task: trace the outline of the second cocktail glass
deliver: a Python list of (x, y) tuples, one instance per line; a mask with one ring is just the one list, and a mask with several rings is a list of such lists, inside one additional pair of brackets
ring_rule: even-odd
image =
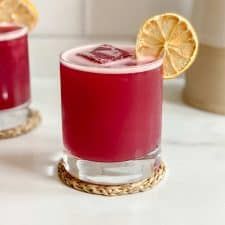
[(25, 122), (27, 118), (28, 114), (28, 106), (30, 102), (30, 80), (29, 67), (28, 44), (28, 29), (24, 27), (13, 24), (7, 23), (0, 23), (0, 131), (15, 127)]

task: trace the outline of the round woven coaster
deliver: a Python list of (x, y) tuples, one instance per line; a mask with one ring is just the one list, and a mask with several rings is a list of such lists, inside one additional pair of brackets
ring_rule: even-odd
[(22, 124), (17, 126), (17, 127), (12, 128), (0, 131), (0, 139), (4, 139), (11, 138), (22, 135), (23, 134), (27, 133), (37, 127), (41, 120), (41, 117), (39, 111), (34, 110), (30, 109), (29, 108), (29, 112), (27, 120)]
[(79, 180), (79, 179), (72, 176), (67, 172), (63, 164), (62, 159), (58, 164), (58, 175), (61, 181), (68, 186), (77, 190), (93, 194), (108, 196), (116, 196), (130, 194), (146, 191), (148, 189), (150, 189), (161, 181), (165, 174), (166, 169), (165, 165), (161, 160), (161, 162), (158, 168), (156, 169), (151, 177), (138, 182), (126, 184), (118, 185), (104, 185), (94, 184)]

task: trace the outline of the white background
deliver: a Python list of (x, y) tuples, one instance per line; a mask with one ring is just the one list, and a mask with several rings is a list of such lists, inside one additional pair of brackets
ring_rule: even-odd
[(79, 37), (84, 36), (88, 37), (105, 36), (117, 36), (119, 37), (124, 36), (135, 37), (136, 34), (142, 22), (150, 16), (159, 13), (167, 11), (176, 12), (180, 13), (188, 17), (190, 16), (191, 10), (192, 0), (47, 0), (33, 0), (40, 12), (40, 22), (34, 33), (37, 36), (64, 36), (62, 35), (68, 36)]

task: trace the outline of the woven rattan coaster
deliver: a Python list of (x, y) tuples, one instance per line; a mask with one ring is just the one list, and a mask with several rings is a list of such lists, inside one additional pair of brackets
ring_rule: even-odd
[(131, 194), (139, 192), (142, 192), (148, 189), (150, 189), (161, 181), (165, 174), (166, 168), (165, 169), (165, 165), (161, 160), (161, 162), (158, 168), (156, 169), (151, 177), (138, 182), (128, 184), (118, 185), (104, 185), (94, 184), (83, 181), (80, 180), (72, 176), (66, 171), (64, 166), (62, 160), (58, 163), (58, 175), (62, 182), (68, 186), (77, 190), (93, 194), (108, 196), (117, 196), (122, 195)]
[(11, 138), (22, 135), (23, 134), (27, 133), (37, 127), (41, 120), (41, 117), (39, 111), (34, 110), (30, 109), (29, 108), (29, 112), (27, 120), (22, 124), (17, 126), (17, 127), (12, 128), (0, 131), (0, 139), (4, 139)]

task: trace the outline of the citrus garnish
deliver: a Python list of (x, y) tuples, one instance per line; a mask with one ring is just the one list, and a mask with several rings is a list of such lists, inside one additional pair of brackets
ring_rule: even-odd
[(31, 30), (33, 29), (36, 24), (38, 20), (38, 13), (34, 5), (28, 0), (0, 0), (0, 22), (3, 22), (14, 23), (18, 25), (26, 26)]
[(181, 16), (173, 13), (167, 13), (155, 16), (147, 20), (141, 28), (138, 34), (136, 45), (136, 55), (138, 59), (144, 58), (148, 56), (153, 56), (156, 58), (163, 57), (163, 67), (164, 75), (163, 75), (165, 79), (174, 78), (178, 76), (188, 69), (194, 61), (198, 51), (198, 39), (196, 33), (194, 29), (188, 20)]

